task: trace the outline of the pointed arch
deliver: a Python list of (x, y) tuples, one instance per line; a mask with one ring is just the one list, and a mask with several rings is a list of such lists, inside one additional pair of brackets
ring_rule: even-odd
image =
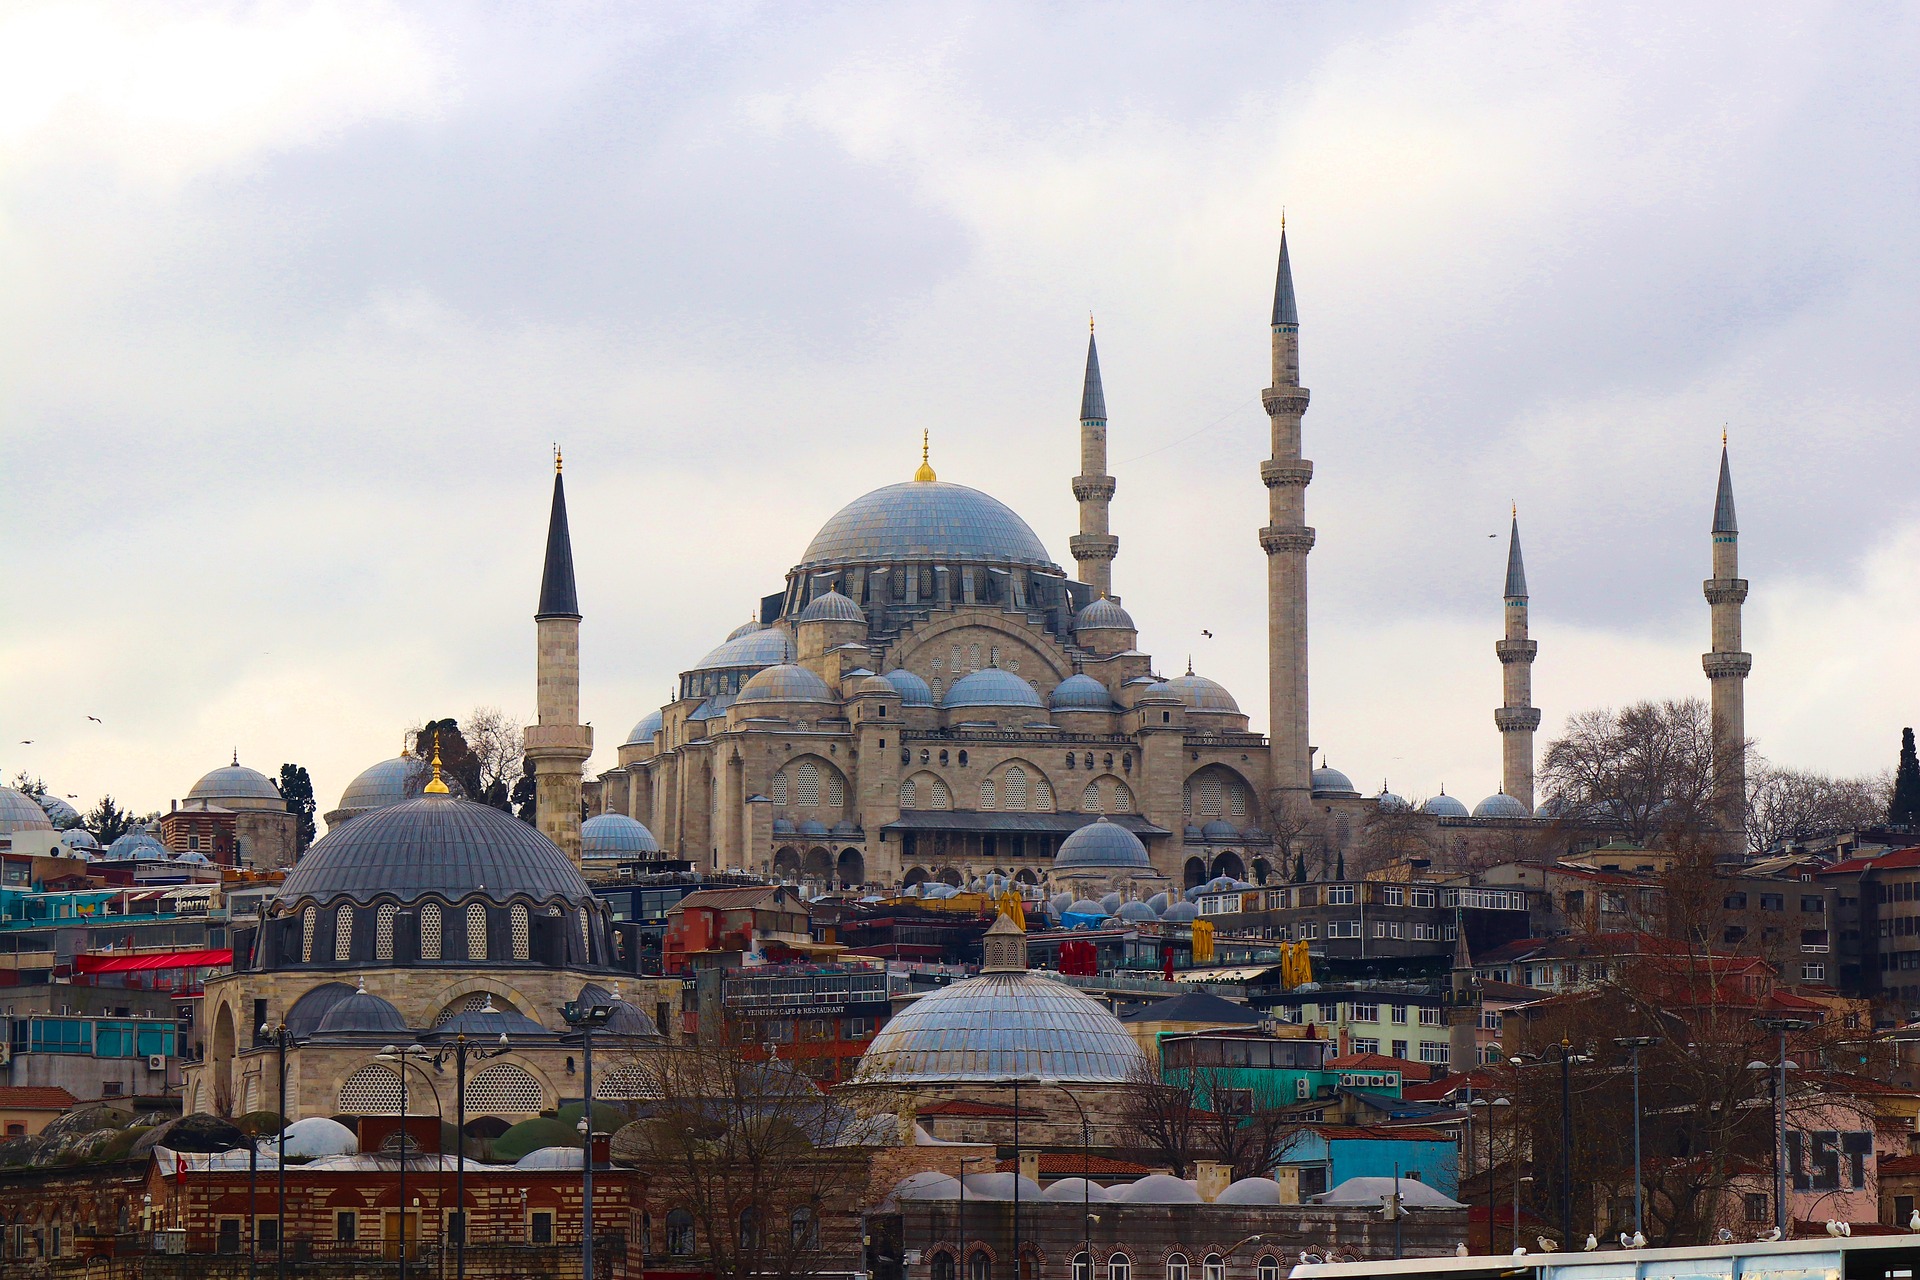
[(1030, 758), (1016, 758), (1002, 763), (993, 770), (990, 779), (997, 788), (999, 807), (1009, 812), (1048, 812), (1054, 808), (1054, 790), (1046, 772)]

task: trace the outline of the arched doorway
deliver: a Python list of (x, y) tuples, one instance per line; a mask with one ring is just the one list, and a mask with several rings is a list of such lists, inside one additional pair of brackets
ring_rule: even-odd
[(942, 883), (955, 888), (961, 887), (964, 882), (961, 874), (956, 868), (946, 867), (939, 872), (938, 878)]
[(775, 853), (773, 865), (775, 877), (785, 879), (799, 879), (801, 872), (801, 859), (797, 851), (790, 847), (783, 847)]
[(232, 1069), (236, 1046), (236, 1033), (232, 1006), (223, 1002), (216, 1017), (212, 1040), (213, 1050), (209, 1070), (213, 1082), (212, 1097), (212, 1112), (220, 1116), (231, 1116), (233, 1102)]
[(916, 866), (907, 871), (903, 879), (903, 886), (912, 887), (924, 883), (930, 879), (929, 874), (924, 867)]
[(831, 854), (824, 848), (816, 847), (807, 851), (803, 864), (804, 879), (825, 882), (832, 880), (834, 873), (834, 862)]
[(1193, 888), (1205, 883), (1208, 877), (1206, 864), (1198, 857), (1191, 857), (1186, 860), (1183, 872), (1183, 882), (1185, 888)]
[(855, 849), (847, 848), (842, 850), (838, 858), (837, 865), (839, 884), (844, 887), (864, 884), (866, 880), (863, 856)]
[(1213, 860), (1212, 871), (1213, 876), (1226, 876), (1238, 881), (1245, 878), (1245, 865), (1241, 857), (1233, 851), (1219, 853)]
[(1035, 873), (1029, 869), (1020, 869), (1013, 878), (1016, 883), (1027, 885), (1034, 885), (1038, 883)]

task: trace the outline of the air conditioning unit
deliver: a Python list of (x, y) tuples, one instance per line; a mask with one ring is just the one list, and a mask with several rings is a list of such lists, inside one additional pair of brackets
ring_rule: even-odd
[[(0, 1040), (0, 1066), (4, 1066), (10, 1063), (11, 1057), (11, 1048), (10, 1044)], [(1919, 1119), (1916, 1123), (1920, 1123)]]
[(167, 1056), (163, 1054), (151, 1054), (147, 1056), (148, 1069), (158, 1071), (167, 1069)]
[(1296, 1099), (1304, 1100), (1310, 1098), (1312, 1094), (1312, 1087), (1310, 1081), (1304, 1077), (1296, 1079)]

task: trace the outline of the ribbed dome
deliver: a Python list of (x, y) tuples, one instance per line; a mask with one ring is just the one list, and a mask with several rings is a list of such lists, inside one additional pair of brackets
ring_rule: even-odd
[(1130, 1032), (1104, 1006), (1078, 990), (1034, 972), (989, 973), (959, 982), (918, 999), (888, 1021), (863, 1055), (857, 1079), (863, 1082), (906, 1084), (1003, 1080), (1009, 1076), (1030, 1074), (1071, 1083), (1124, 1083), (1146, 1063)]
[(1168, 906), (1159, 918), (1165, 923), (1190, 923), (1198, 918), (1198, 909), (1191, 901), (1177, 901)]
[(70, 828), (79, 821), (81, 814), (64, 799), (49, 793), (45, 793), (38, 797), (38, 804), (51, 822), (58, 828)]
[(1082, 631), (1106, 629), (1136, 631), (1137, 627), (1127, 610), (1111, 600), (1103, 597), (1090, 603), (1076, 614), (1075, 631)]
[(728, 634), (727, 641), (735, 640), (763, 629), (763, 624), (759, 622), (757, 618), (752, 618), (734, 629)]
[(97, 850), (99, 846), (97, 839), (85, 828), (75, 827), (62, 833), (60, 843), (71, 850), (79, 851), (86, 850)]
[(1476, 818), (1528, 818), (1532, 816), (1531, 811), (1519, 800), (1502, 792), (1498, 792), (1482, 800), (1473, 810), (1472, 816)]
[(627, 737), (625, 745), (651, 744), (655, 735), (659, 732), (663, 725), (663, 714), (657, 710), (646, 714), (637, 722)]
[(899, 692), (903, 706), (934, 706), (934, 701), (930, 686), (923, 678), (904, 668), (896, 668), (885, 673), (882, 677)]
[(1456, 798), (1443, 792), (1425, 801), (1421, 807), (1424, 813), (1438, 817), (1469, 817), (1469, 812), (1466, 806)]
[(189, 792), (186, 799), (210, 802), (227, 808), (284, 810), (285, 801), (275, 784), (263, 774), (251, 768), (234, 763), (213, 770), (201, 777)]
[(1375, 798), (1379, 808), (1388, 811), (1395, 811), (1406, 810), (1410, 807), (1404, 798), (1387, 790), (1383, 783), (1382, 789)]
[(852, 599), (836, 591), (829, 591), (817, 597), (806, 606), (799, 616), (799, 622), (850, 622), (865, 623), (866, 619), (864, 613)]
[(741, 689), (737, 699), (739, 703), (760, 702), (832, 702), (832, 694), (824, 680), (808, 668), (791, 664), (784, 664), (767, 668), (753, 676)]
[(150, 834), (144, 830), (135, 830), (122, 835), (112, 842), (103, 856), (111, 860), (165, 860), (169, 852)]
[(1052, 710), (1095, 710), (1104, 711), (1113, 709), (1114, 704), (1104, 685), (1092, 676), (1083, 673), (1070, 676), (1055, 688), (1048, 702)]
[(0, 834), (9, 834), (20, 831), (39, 830), (53, 830), (53, 825), (45, 811), (28, 795), (12, 787), (0, 786)]
[(1144, 902), (1135, 900), (1122, 903), (1115, 915), (1120, 919), (1132, 922), (1151, 922), (1157, 920), (1157, 913)]
[(365, 904), (382, 895), (409, 901), (431, 894), (457, 899), (480, 895), (500, 903), (520, 895), (538, 901), (590, 902), (594, 896), (569, 859), (536, 828), (500, 810), (447, 796), (425, 796), (368, 813), (331, 831), (313, 845), (288, 874), (275, 900), (286, 904), (309, 898), (322, 902), (344, 897)]
[(1163, 682), (1163, 689), (1176, 695), (1193, 710), (1238, 713), (1239, 709), (1236, 701), (1224, 686), (1208, 678), (1189, 673)]
[(803, 555), (803, 565), (904, 562), (937, 560), (1022, 564), (1057, 570), (1040, 540), (1022, 518), (995, 498), (965, 486), (941, 482), (909, 481), (875, 490), (849, 503), (824, 524)]
[(343, 792), (335, 812), (339, 816), (350, 817), (401, 802), (420, 793), (430, 772), (428, 761), (404, 752), (401, 756), (380, 761), (364, 770), (354, 778)]
[(320, 1020), (316, 1030), (317, 1035), (324, 1036), (345, 1034), (404, 1035), (411, 1038), (411, 1033), (398, 1009), (389, 1002), (362, 989), (340, 1000), (332, 1006)]
[(1311, 777), (1311, 790), (1313, 795), (1358, 795), (1347, 775), (1327, 765), (1313, 770)]
[(584, 859), (613, 859), (659, 853), (661, 848), (646, 825), (626, 815), (615, 813), (602, 813), (584, 821), (581, 826), (582, 851)]
[(1146, 848), (1140, 839), (1130, 831), (1102, 816), (1080, 827), (1065, 838), (1052, 860), (1055, 871), (1086, 870), (1151, 870), (1151, 864)]
[(1011, 707), (1042, 708), (1043, 704), (1037, 692), (1024, 680), (1011, 672), (997, 668), (985, 668), (961, 677), (947, 691), (942, 704), (948, 708), (971, 707)]
[(744, 667), (766, 667), (790, 661), (796, 656), (791, 640), (779, 628), (763, 628), (735, 635), (705, 655), (690, 669), (695, 671)]

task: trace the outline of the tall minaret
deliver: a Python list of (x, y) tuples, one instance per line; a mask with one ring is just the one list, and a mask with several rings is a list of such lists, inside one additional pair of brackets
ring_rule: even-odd
[(1279, 793), (1295, 793), (1303, 801), (1311, 791), (1311, 766), (1308, 732), (1308, 671), (1307, 556), (1315, 542), (1315, 530), (1305, 525), (1304, 491), (1312, 476), (1312, 464), (1302, 458), (1301, 423), (1310, 395), (1299, 383), (1298, 321), (1283, 219), (1272, 319), (1272, 385), (1263, 392), (1263, 403), (1271, 421), (1271, 457), (1260, 469), (1270, 497), (1270, 524), (1260, 531), (1260, 542), (1268, 557), (1270, 735), (1273, 785)]
[(1537, 654), (1537, 643), (1528, 638), (1528, 593), (1514, 507), (1504, 593), (1505, 637), (1496, 643), (1496, 653), (1502, 665), (1503, 705), (1495, 711), (1495, 719), (1502, 736), (1503, 762), (1503, 793), (1534, 809), (1534, 734), (1541, 720), (1541, 712), (1531, 705), (1531, 666)]
[(1111, 564), (1117, 552), (1118, 537), (1109, 532), (1109, 503), (1116, 489), (1116, 479), (1107, 473), (1107, 415), (1091, 319), (1081, 414), (1081, 473), (1072, 480), (1072, 490), (1080, 509), (1080, 532), (1070, 538), (1070, 551), (1077, 564), (1081, 580), (1093, 588), (1096, 599), (1111, 595)]
[(582, 770), (592, 751), (592, 730), (579, 723), (579, 613), (561, 470), (562, 458), (556, 449), (554, 486), (543, 574), (535, 620), (537, 635), (537, 720), (525, 729), (525, 760), (535, 779), (535, 811), (538, 828), (578, 865), (582, 860), (581, 835)]
[(1717, 778), (1716, 813), (1730, 853), (1744, 852), (1745, 759), (1744, 684), (1752, 665), (1752, 655), (1741, 650), (1741, 607), (1750, 589), (1748, 582), (1738, 576), (1737, 525), (1725, 433), (1712, 528), (1712, 577), (1702, 585), (1711, 609), (1712, 650), (1703, 655), (1703, 668), (1710, 682), (1712, 727)]

